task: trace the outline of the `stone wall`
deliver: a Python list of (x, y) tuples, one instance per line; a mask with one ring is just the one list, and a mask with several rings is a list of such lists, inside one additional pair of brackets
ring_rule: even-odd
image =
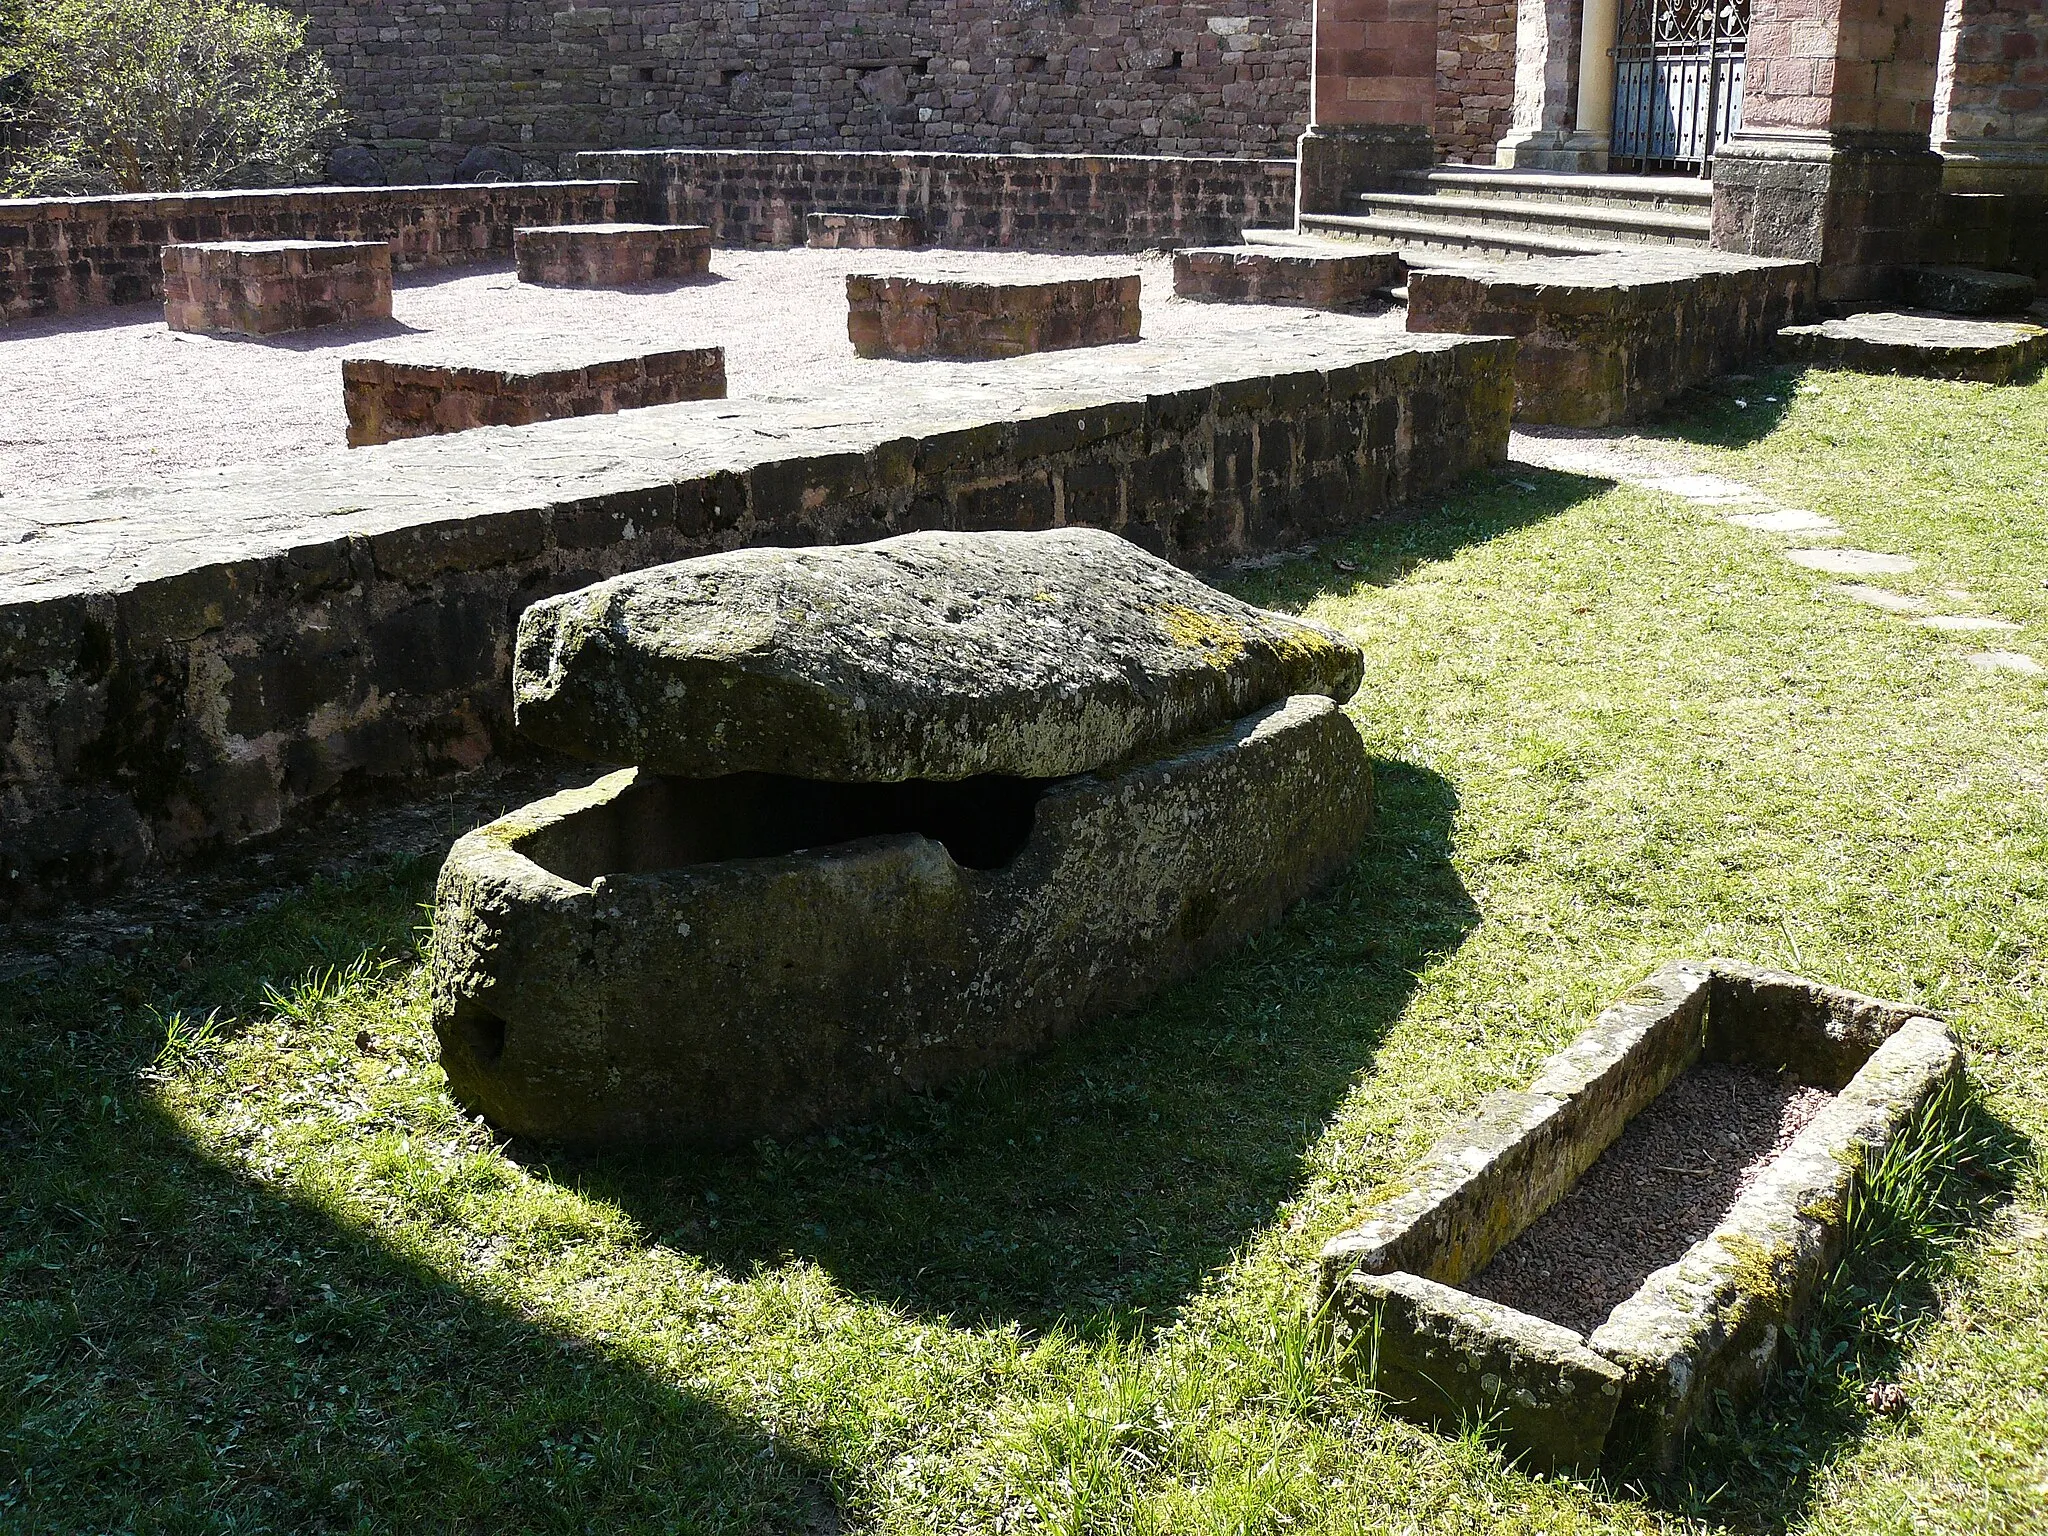
[(1493, 165), (1495, 147), (1513, 126), (1517, 27), (1517, 0), (1442, 0), (1439, 5), (1438, 86), (1435, 131), (1440, 158), (1446, 162)]
[(514, 228), (531, 225), (600, 222), (614, 219), (633, 187), (596, 181), (487, 186), (475, 185), (345, 189), (336, 188), (0, 201), (0, 322), (162, 298), (161, 249), (168, 244), (235, 240), (386, 240), (393, 245), (393, 265), (401, 271), (512, 257)]
[[(653, 146), (1288, 156), (1307, 121), (1312, 28), (1310, 0), (819, 0), (765, 7), (752, 0), (598, 6), (489, 0), (291, 0), (341, 81), (352, 137), (372, 147), (393, 179), (445, 179), (474, 146), (499, 143), (529, 158), (529, 174), (565, 173), (578, 151)], [(1445, 159), (1485, 161), (1508, 125), (1515, 23), (1513, 0), (1447, 0), (1440, 8), (1438, 130)]]
[[(158, 862), (282, 828), (333, 794), (477, 766), (510, 740), (510, 644), (526, 604), (624, 571), (736, 546), (857, 542), (920, 528), (1105, 527), (1176, 561), (1202, 567), (1335, 531), (1505, 460), (1514, 343), (1496, 338), (1422, 337), (1364, 349), (1296, 371), (1197, 356), (1122, 395), (1075, 388), (1013, 395), (996, 421), (937, 399), (896, 414), (739, 400), (427, 438), (358, 451), (345, 468), (276, 466), (219, 472), (191, 485), (91, 503), (92, 515), (144, 523), (192, 515), (260, 530), (242, 543), (216, 536), (203, 556), (178, 565), (164, 552), (123, 571), (67, 570), (41, 584), (14, 584), (0, 609), (0, 913), (115, 884)], [(275, 533), (295, 514), (305, 532)]]
[(916, 215), (931, 243), (954, 247), (1059, 250), (1123, 250), (1236, 241), (1244, 227), (1292, 226), (1296, 167), (1292, 161), (1185, 157), (673, 150), (585, 154), (577, 162), (583, 174), (639, 182), (641, 204), (650, 217), (709, 225), (718, 245), (795, 245), (804, 243), (806, 214), (825, 211)]

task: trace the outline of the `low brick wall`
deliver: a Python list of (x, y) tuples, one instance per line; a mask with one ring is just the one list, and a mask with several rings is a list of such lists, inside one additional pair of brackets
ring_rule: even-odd
[(406, 438), (445, 434), (492, 425), (512, 426), (697, 400), (725, 398), (727, 386), (723, 348), (705, 347), (595, 360), (579, 365), (473, 366), (352, 358), (342, 360), (343, 389), (350, 447), (369, 446)]
[(846, 279), (849, 336), (858, 355), (872, 358), (981, 360), (1014, 357), (1036, 352), (1136, 341), (1141, 333), (1141, 280), (1137, 274), (1038, 281), (953, 280), (853, 274)]
[(1396, 338), (1286, 365), (1201, 354), (1112, 389), (1095, 361), (1125, 350), (1059, 354), (1063, 384), (1012, 387), (993, 421), (986, 406), (934, 397), (891, 414), (754, 400), (668, 408), (502, 431), (463, 433), (362, 450), (344, 467), (252, 467), (89, 507), (93, 517), (182, 526), (200, 507), (218, 534), (182, 566), (157, 553), (118, 568), (67, 569), (0, 595), (0, 907), (18, 911), (117, 883), (154, 863), (279, 829), (337, 792), (476, 767), (510, 739), (510, 643), (528, 602), (624, 571), (737, 546), (858, 542), (921, 528), (1105, 527), (1185, 565), (1209, 566), (1342, 529), (1506, 460), (1513, 343), (1488, 338)]
[(157, 299), (163, 295), (161, 252), (166, 245), (241, 240), (379, 240), (391, 243), (393, 266), (400, 271), (512, 258), (514, 229), (524, 226), (609, 222), (630, 209), (637, 189), (629, 184), (573, 181), (379, 188), (323, 188), (33, 200), (0, 200), (0, 322)]
[(1537, 424), (1597, 426), (1640, 417), (1697, 384), (1772, 350), (1779, 330), (1816, 312), (1817, 265), (1704, 251), (1645, 251), (1622, 254), (1529, 260), (1483, 269), (1414, 272), (1409, 279), (1409, 331), (1515, 336), (1518, 340), (1515, 419)]
[(271, 335), (323, 326), (387, 319), (392, 315), (391, 249), (386, 242), (266, 241), (165, 246), (162, 256), (166, 324), (172, 330), (213, 334)]
[(1294, 161), (1195, 157), (714, 150), (593, 152), (577, 159), (586, 175), (637, 181), (648, 216), (709, 224), (719, 245), (802, 245), (809, 212), (842, 212), (915, 215), (930, 242), (943, 246), (1081, 251), (1121, 251), (1235, 241), (1245, 227), (1292, 226), (1294, 210)]

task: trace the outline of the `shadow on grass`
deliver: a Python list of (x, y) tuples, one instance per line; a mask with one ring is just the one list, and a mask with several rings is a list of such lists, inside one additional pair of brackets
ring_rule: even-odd
[(1805, 1523), (1829, 1466), (1855, 1446), (1883, 1414), (1911, 1409), (1887, 1402), (1909, 1350), (1939, 1316), (1939, 1290), (1968, 1236), (1981, 1231), (2015, 1186), (2019, 1170), (2034, 1154), (2025, 1136), (1966, 1093), (1937, 1118), (1929, 1142), (1935, 1153), (1863, 1202), (1852, 1215), (1846, 1254), (1805, 1325), (1789, 1340), (1781, 1371), (1757, 1400), (1737, 1411), (1724, 1404), (1694, 1429), (1681, 1471), (1645, 1487), (1651, 1503), (1675, 1514), (1708, 1519), (1744, 1532), (1779, 1533)]
[(285, 978), (336, 955), (404, 955), (427, 873), (415, 864), (396, 877), (353, 882), (305, 907), (232, 931), (188, 980), (173, 957), (155, 953), (101, 986), (16, 984), (0, 1008), (0, 1527), (10, 1531), (778, 1530), (835, 1530), (837, 1517), (826, 1470), (754, 1426), (566, 1332), (440, 1275), (326, 1213), (265, 1188), (199, 1152), (138, 1083), (163, 1034), (148, 1006), (197, 994), (224, 1003), (264, 974)]
[(1744, 372), (1723, 375), (1684, 393), (1636, 430), (1645, 437), (1726, 449), (1747, 448), (1772, 434), (1789, 413), (1805, 367), (1759, 361)]
[(1402, 762), (1377, 763), (1379, 819), (1361, 856), (1332, 889), (1298, 907), (1284, 924), (1140, 1013), (1092, 1027), (1053, 1051), (902, 1106), (875, 1122), (781, 1143), (763, 1141), (740, 1153), (528, 1154), (553, 1177), (627, 1208), (654, 1237), (736, 1272), (792, 1257), (815, 1260), (843, 1286), (912, 1312), (968, 1324), (1129, 1331), (1164, 1321), (1299, 1187), (1304, 1155), (1407, 1001), (1420, 968), (1464, 941), (1478, 915), (1449, 861), (1455, 793), (1441, 777)]

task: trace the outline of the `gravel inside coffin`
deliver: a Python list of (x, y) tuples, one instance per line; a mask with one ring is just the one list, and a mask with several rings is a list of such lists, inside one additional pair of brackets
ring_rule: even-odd
[(1823, 1090), (1727, 1065), (1702, 1063), (1687, 1070), (1633, 1120), (1569, 1193), (1509, 1245), (1466, 1287), (1469, 1292), (1588, 1334), (1655, 1270), (1672, 1262), (1709, 1233), (1765, 1168), (1833, 1097)]

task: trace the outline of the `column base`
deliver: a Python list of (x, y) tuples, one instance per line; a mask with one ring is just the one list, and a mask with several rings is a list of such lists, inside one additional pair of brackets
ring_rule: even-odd
[(1431, 129), (1417, 125), (1311, 125), (1298, 142), (1297, 177), (1297, 214), (1354, 212), (1350, 199), (1360, 193), (1393, 188), (1401, 172), (1428, 170), (1436, 161), (1436, 145)]
[(1535, 130), (1510, 134), (1496, 146), (1495, 164), (1500, 169), (1519, 169), (1578, 174), (1605, 174), (1609, 168), (1610, 138), (1607, 134)]
[(1923, 139), (1911, 135), (1839, 134), (1744, 128), (1718, 151), (1713, 168), (1712, 245), (1717, 249), (1816, 262), (1821, 268), (1820, 297), (1824, 300), (1890, 300), (1898, 294), (1898, 269), (1927, 259), (1929, 234), (1938, 225), (1943, 163)]
[[(1943, 188), (1948, 224), (1955, 228), (1960, 248), (1966, 249), (1974, 236), (1984, 252), (1971, 263), (2019, 270), (2048, 281), (2048, 141), (1998, 144), (1975, 140), (1945, 140), (1936, 147), (1943, 160)], [(1979, 224), (1989, 224), (1989, 231), (1976, 230)]]

